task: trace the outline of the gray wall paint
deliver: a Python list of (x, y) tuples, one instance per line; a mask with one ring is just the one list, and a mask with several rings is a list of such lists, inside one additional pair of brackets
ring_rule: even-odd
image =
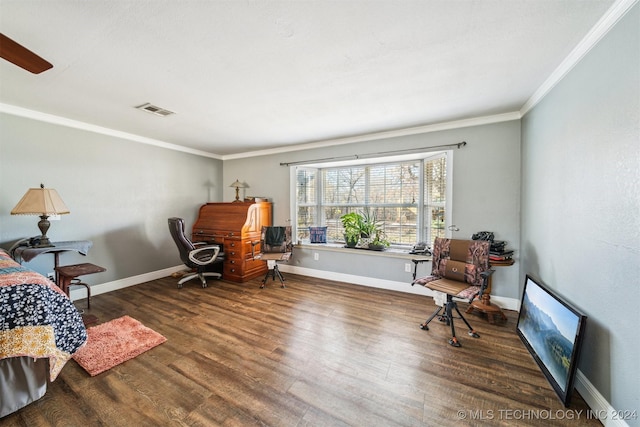
[[(0, 113), (0, 246), (7, 248), (17, 239), (39, 234), (37, 216), (11, 216), (10, 212), (29, 187), (37, 187), (41, 183), (56, 189), (71, 211), (70, 215), (63, 215), (60, 221), (53, 221), (48, 236), (54, 241), (85, 239), (92, 240), (94, 245), (87, 257), (72, 253), (62, 253), (61, 264), (92, 262), (107, 268), (107, 272), (83, 278), (90, 283), (102, 283), (181, 265), (177, 250), (168, 232), (167, 218), (171, 216), (184, 217), (189, 227), (197, 216), (197, 208), (206, 201), (221, 201), (222, 161), (156, 147), (85, 131)], [(24, 265), (44, 274), (52, 270), (53, 255), (39, 257)]]
[[(640, 6), (635, 6), (621, 21), (523, 120), (523, 161), (521, 274), (532, 273), (589, 316), (579, 369), (609, 402), (618, 410), (639, 410), (640, 356), (638, 336), (640, 289), (640, 59)], [(640, 420), (628, 419), (628, 425), (639, 426)]]
[[(289, 168), (280, 166), (280, 162), (288, 162), (357, 154), (363, 154), (467, 142), (467, 146), (461, 149), (454, 149), (453, 202), (453, 222), (461, 229), (452, 236), (467, 239), (475, 232), (483, 230), (495, 231), (497, 239), (506, 240), (511, 248), (518, 250), (520, 233), (519, 226), (520, 156), (520, 121), (508, 122), (357, 143), (320, 149), (315, 149), (224, 161), (224, 183), (232, 183), (236, 178), (248, 183), (247, 195), (267, 196), (274, 202), (274, 223), (283, 225), (291, 218)], [(354, 258), (340, 253), (333, 256), (323, 251), (323, 259), (315, 262), (308, 249), (300, 249), (294, 256), (296, 266), (408, 283), (412, 280), (410, 274), (404, 271), (404, 260), (376, 257), (370, 257), (366, 268), (357, 267)], [(517, 265), (498, 268), (494, 278), (493, 294), (518, 299), (518, 269)], [(233, 200), (234, 189), (225, 189), (225, 200)], [(368, 258), (358, 253), (358, 259)], [(423, 273), (427, 272), (428, 266), (423, 269)]]

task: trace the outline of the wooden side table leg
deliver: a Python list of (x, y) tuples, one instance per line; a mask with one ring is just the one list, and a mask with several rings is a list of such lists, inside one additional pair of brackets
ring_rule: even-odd
[(473, 301), (469, 306), (466, 311), (466, 313), (472, 313), (475, 309), (487, 315), (487, 319), (489, 323), (494, 324), (494, 315), (499, 315), (502, 320), (506, 321), (507, 319), (500, 307), (490, 302), (490, 295), (486, 294), (483, 294), (482, 299)]
[(58, 281), (58, 285), (63, 292), (68, 296), (70, 296), (70, 290), (69, 286), (71, 282), (72, 278), (66, 277), (68, 276), (63, 276), (56, 272), (57, 275), (59, 276)]

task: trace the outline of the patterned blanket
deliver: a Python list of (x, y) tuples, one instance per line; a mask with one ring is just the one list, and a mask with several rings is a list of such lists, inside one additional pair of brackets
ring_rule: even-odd
[(35, 358), (49, 358), (50, 380), (55, 380), (65, 364), (72, 356), (87, 340), (87, 333), (80, 314), (64, 292), (52, 282), (43, 276), (22, 266), (16, 262), (4, 251), (0, 249), (0, 359), (21, 356), (27, 356)]

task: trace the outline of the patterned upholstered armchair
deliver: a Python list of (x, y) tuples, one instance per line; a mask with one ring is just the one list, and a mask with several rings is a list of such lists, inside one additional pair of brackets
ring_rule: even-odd
[(468, 334), (475, 338), (480, 338), (458, 309), (457, 304), (453, 298), (465, 299), (471, 302), (476, 298), (480, 299), (488, 284), (488, 278), (494, 271), (490, 269), (489, 260), (489, 251), (490, 245), (489, 241), (436, 238), (433, 249), (432, 266), (431, 275), (416, 279), (415, 269), (413, 285), (422, 285), (434, 291), (446, 294), (446, 300), (442, 307), (438, 307), (436, 311), (419, 327), (428, 331), (428, 323), (437, 316), (451, 327), (452, 337), (449, 342), (452, 346), (459, 347), (460, 343), (456, 337), (453, 316), (454, 309), (469, 329)]
[[(260, 287), (264, 288), (269, 277), (275, 281), (276, 276), (280, 280), (282, 288), (285, 288), (284, 279), (278, 267), (278, 262), (289, 260), (292, 254), (293, 247), (291, 226), (263, 226), (261, 230), (261, 240), (258, 242), (252, 242), (252, 255), (253, 259), (266, 261), (268, 269)], [(260, 252), (256, 254), (255, 247), (260, 244)]]

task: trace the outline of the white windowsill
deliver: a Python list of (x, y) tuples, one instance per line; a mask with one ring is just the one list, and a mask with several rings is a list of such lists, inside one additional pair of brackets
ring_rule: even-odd
[(410, 254), (408, 249), (387, 248), (382, 251), (371, 250), (355, 248), (348, 248), (343, 245), (345, 244), (323, 243), (314, 244), (303, 242), (295, 245), (296, 248), (348, 253), (353, 254), (388, 257), (397, 258), (408, 259), (431, 260), (431, 255), (425, 256), (424, 255)]

